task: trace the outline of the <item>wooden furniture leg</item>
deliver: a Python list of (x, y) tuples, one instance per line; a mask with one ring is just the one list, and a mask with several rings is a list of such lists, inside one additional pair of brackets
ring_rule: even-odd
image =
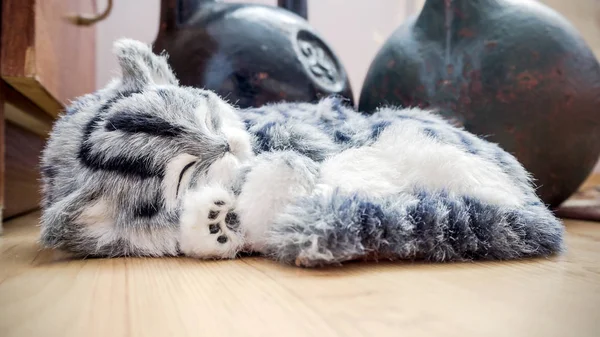
[(0, 191), (0, 229), (1, 222), (39, 208), (40, 196), (39, 175), (39, 159), (49, 132), (56, 117), (68, 102), (95, 89), (95, 26), (80, 27), (69, 22), (66, 17), (73, 14), (92, 12), (92, 2), (88, 0), (0, 0)]
[[(4, 133), (4, 126), (5, 122), (4, 115), (4, 99), (5, 85), (4, 81), (0, 79), (0, 236), (3, 231), (3, 225), (4, 195), (4, 144), (5, 140)], [(2, 54), (1, 50), (2, 46), (2, 22), (3, 0), (0, 0), (0, 66), (2, 61)]]
[(38, 208), (40, 203), (39, 168), (39, 159), (45, 144), (48, 133), (51, 128), (53, 119), (28, 99), (3, 81), (2, 94), (4, 98), (2, 104), (4, 115), (2, 119), (3, 130), (3, 156), (4, 166), (2, 177), (4, 190), (3, 195), (3, 218), (6, 219), (26, 213)]
[(5, 140), (4, 131), (5, 125), (4, 118), (4, 94), (3, 96), (4, 88), (4, 82), (0, 80), (0, 236), (3, 231), (2, 221), (3, 223), (4, 198), (4, 188), (5, 178), (4, 173), (5, 169), (4, 164), (4, 156), (5, 158), (4, 147)]

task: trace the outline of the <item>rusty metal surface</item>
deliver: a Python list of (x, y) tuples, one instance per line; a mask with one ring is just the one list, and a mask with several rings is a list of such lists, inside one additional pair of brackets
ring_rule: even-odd
[(420, 14), (395, 31), (374, 60), (368, 73), (360, 98), (359, 109), (368, 113), (383, 104), (389, 104), (439, 109), (440, 113), (470, 131), (498, 144), (513, 154), (535, 177), (540, 197), (553, 208), (573, 194), (590, 173), (600, 154), (600, 67), (589, 48), (570, 24), (553, 11), (538, 3), (497, 0), (428, 0)]

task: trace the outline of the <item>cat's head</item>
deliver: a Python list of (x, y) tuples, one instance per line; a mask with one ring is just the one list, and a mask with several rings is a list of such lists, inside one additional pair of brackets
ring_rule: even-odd
[(232, 184), (240, 166), (252, 156), (250, 137), (234, 108), (213, 92), (196, 88), (180, 86), (164, 55), (154, 54), (149, 45), (130, 39), (120, 39), (114, 45), (114, 52), (120, 65), (121, 74), (105, 87), (74, 102), (55, 125), (42, 158), (42, 171), (46, 230), (51, 229), (49, 224), (65, 222), (52, 218), (53, 214), (73, 214), (71, 221), (91, 223), (100, 218), (121, 224), (171, 223), (180, 209), (182, 196), (188, 190), (202, 184)]
[[(190, 182), (195, 184), (200, 180), (210, 180), (221, 179), (225, 183), (235, 162), (243, 161), (251, 155), (251, 147), (249, 137), (233, 107), (212, 91), (180, 86), (177, 79), (168, 64), (166, 55), (155, 55), (149, 46), (139, 41), (128, 39), (120, 39), (114, 45), (114, 52), (121, 67), (121, 77), (107, 87), (115, 91), (114, 103), (100, 111), (103, 129), (91, 142), (91, 147), (103, 147), (103, 157), (105, 161), (112, 155), (134, 158), (142, 156), (145, 167), (140, 167), (143, 171), (162, 172), (165, 180), (173, 180), (172, 185), (179, 185), (180, 190), (190, 184), (184, 183), (186, 172), (190, 174)], [(123, 168), (136, 170), (139, 165), (132, 165)], [(139, 172), (143, 175), (152, 172)]]

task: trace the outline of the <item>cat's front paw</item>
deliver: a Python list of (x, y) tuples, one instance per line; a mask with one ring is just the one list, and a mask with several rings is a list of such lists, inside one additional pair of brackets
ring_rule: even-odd
[(186, 195), (181, 220), (181, 227), (180, 248), (185, 255), (200, 258), (234, 258), (244, 244), (243, 235), (240, 231), (238, 218), (234, 210), (234, 198), (230, 192), (219, 186), (201, 188)]

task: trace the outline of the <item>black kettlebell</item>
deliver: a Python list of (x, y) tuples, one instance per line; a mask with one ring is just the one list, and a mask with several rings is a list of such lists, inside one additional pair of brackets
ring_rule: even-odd
[(600, 64), (578, 31), (563, 17), (548, 7), (536, 1), (490, 0), (427, 0), (421, 12), (398, 28), (389, 38), (372, 63), (364, 83), (360, 99), (359, 110), (371, 113), (383, 104), (436, 108), (443, 115), (472, 132), (500, 145), (515, 156), (534, 177), (541, 199), (554, 209), (575, 192), (592, 170), (600, 154)]
[(279, 1), (279, 7), (251, 4), (224, 3), (214, 0), (162, 0), (159, 33), (154, 43), (154, 51), (158, 53), (165, 51), (169, 54), (169, 61), (181, 84), (212, 90), (241, 108), (258, 107), (268, 103), (284, 101), (316, 102), (323, 96), (336, 95), (344, 97), (348, 105), (354, 106), (352, 91), (346, 72), (335, 54), (302, 16), (306, 17), (306, 1)]

